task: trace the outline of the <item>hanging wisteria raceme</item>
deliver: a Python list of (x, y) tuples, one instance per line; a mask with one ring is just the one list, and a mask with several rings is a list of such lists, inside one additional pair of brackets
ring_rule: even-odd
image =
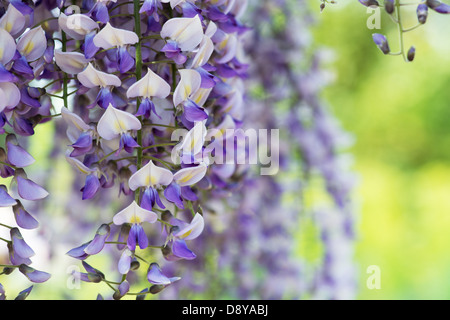
[[(351, 200), (355, 177), (349, 168), (348, 155), (340, 152), (349, 146), (352, 139), (339, 125), (320, 97), (320, 90), (327, 82), (327, 73), (320, 68), (321, 53), (311, 54), (308, 50), (310, 39), (308, 29), (312, 22), (308, 17), (308, 10), (302, 7), (298, 1), (279, 0), (276, 7), (269, 1), (264, 2), (265, 11), (261, 10), (258, 15), (279, 23), (273, 23), (270, 29), (260, 25), (262, 35), (270, 39), (264, 41), (267, 46), (249, 54), (257, 64), (265, 67), (256, 69), (264, 89), (264, 97), (273, 104), (280, 104), (286, 110), (279, 120), (281, 127), (287, 127), (286, 137), (290, 142), (289, 147), (292, 157), (299, 156), (302, 164), (301, 189), (303, 202), (299, 210), (300, 229), (310, 218), (323, 237), (319, 240), (323, 246), (322, 259), (312, 276), (304, 270), (302, 277), (303, 284), (306, 289), (303, 293), (322, 299), (346, 299), (354, 297), (356, 290), (355, 268), (353, 259), (354, 233), (354, 206)], [(306, 199), (311, 188), (315, 192), (323, 189), (330, 197), (330, 204), (310, 203)], [(272, 64), (261, 64), (270, 57)], [(291, 32), (291, 30), (302, 30), (302, 32)], [(296, 164), (295, 157), (291, 162)]]
[[(183, 272), (186, 281), (178, 283), (162, 294), (161, 298), (171, 298), (212, 297), (216, 299), (235, 297), (242, 299), (296, 299), (306, 297), (322, 299), (345, 299), (354, 297), (356, 293), (355, 267), (353, 253), (354, 239), (354, 225), (351, 198), (354, 176), (347, 166), (346, 156), (339, 153), (340, 149), (347, 147), (350, 137), (339, 126), (336, 120), (319, 99), (319, 89), (327, 83), (327, 73), (320, 68), (320, 55), (311, 55), (309, 28), (312, 22), (308, 17), (306, 2), (279, 0), (275, 1), (250, 1), (246, 18), (252, 22), (253, 29), (246, 41), (246, 45), (249, 64), (249, 76), (246, 82), (247, 91), (253, 93), (246, 99), (245, 124), (253, 128), (280, 129), (280, 144), (276, 146), (280, 156), (280, 171), (277, 175), (259, 176), (248, 166), (238, 166), (238, 171), (231, 171), (235, 179), (239, 178), (242, 183), (226, 185), (225, 192), (213, 193), (213, 197), (203, 203), (203, 212), (210, 212), (203, 235), (200, 239), (201, 253), (194, 262), (195, 266), (184, 264), (173, 265), (169, 273)], [(316, 240), (323, 248), (318, 262), (307, 261), (296, 254), (300, 247), (306, 247), (315, 244), (298, 242), (295, 234), (307, 232), (307, 224), (313, 224), (318, 233)], [(315, 188), (328, 194), (330, 203), (310, 205), (307, 200), (309, 190)], [(283, 177), (283, 172), (298, 173), (292, 178)], [(295, 201), (286, 201), (285, 197), (294, 197)], [(316, 187), (316, 180), (320, 180), (324, 183)]]
[[(77, 195), (85, 202), (101, 197), (103, 191), (116, 187), (122, 200), (121, 207), (112, 212), (108, 221), (98, 221), (96, 233), (68, 252), (69, 256), (80, 260), (86, 272), (75, 272), (74, 276), (86, 282), (104, 282), (113, 290), (111, 296), (116, 299), (131, 295), (141, 298), (150, 293), (155, 294), (178, 280), (179, 276), (169, 277), (163, 274), (157, 252), (167, 261), (190, 260), (197, 256), (190, 248), (190, 242), (200, 235), (204, 227), (201, 204), (212, 188), (221, 188), (219, 181), (214, 178), (217, 165), (208, 158), (222, 151), (207, 143), (214, 139), (219, 140), (222, 125), (240, 126), (242, 121), (242, 80), (246, 69), (235, 55), (240, 49), (240, 36), (248, 30), (238, 20), (245, 8), (245, 2), (225, 1), (23, 1), (15, 0), (6, 4), (0, 22), (0, 36), (3, 48), (1, 59), (1, 114), (6, 150), (2, 149), (2, 178), (13, 177), (11, 188), (1, 187), (3, 207), (13, 207), (17, 223), (20, 228), (36, 228), (38, 224), (19, 199), (33, 201), (45, 198), (49, 193), (27, 176), (24, 169), (34, 160), (21, 145), (20, 138), (33, 135), (35, 126), (54, 118), (65, 123), (69, 147), (65, 154), (66, 159), (83, 182)], [(29, 259), (34, 253), (21, 236), (19, 228), (1, 225), (11, 230), (11, 240), (4, 239), (10, 250), (10, 264), (3, 266), (5, 274), (17, 269), (33, 282), (48, 280), (48, 274), (31, 268)], [(106, 247), (113, 247), (120, 252), (115, 275), (108, 275), (89, 263), (89, 257), (103, 253)], [(136, 293), (127, 277), (142, 264), (146, 265), (147, 284)], [(156, 244), (150, 235), (162, 230)], [(188, 212), (190, 217), (179, 219), (180, 212)], [(216, 134), (206, 134), (216, 128)]]
[[(35, 229), (39, 227), (39, 222), (28, 208), (33, 208), (33, 203), (45, 198), (50, 194), (31, 177), (27, 175), (28, 167), (34, 163), (35, 159), (26, 149), (27, 143), (26, 139), (34, 134), (34, 128), (37, 124), (47, 121), (50, 114), (50, 100), (48, 96), (44, 97), (45, 90), (33, 85), (33, 81), (47, 78), (52, 71), (53, 47), (53, 40), (47, 40), (45, 31), (39, 24), (35, 24), (34, 18), (39, 19), (41, 14), (20, 1), (13, 1), (2, 5), (3, 14), (0, 20), (0, 40), (1, 44), (0, 59), (0, 111), (1, 119), (0, 124), (4, 147), (0, 148), (0, 176), (10, 183), (8, 187), (3, 183), (0, 187), (0, 205), (10, 215), (14, 215), (15, 225), (10, 225), (0, 222), (0, 227), (9, 229), (9, 239), (0, 238), (7, 247), (9, 254), (9, 260), (2, 264), (0, 274), (9, 275), (16, 271), (22, 273), (32, 283), (41, 283), (46, 281), (50, 278), (50, 274), (32, 267), (32, 258), (35, 252), (22, 235), (23, 230)], [(34, 287), (31, 286), (17, 294), (16, 299), (25, 299)], [(8, 289), (0, 285), (1, 289), (0, 299), (5, 299), (8, 295)]]

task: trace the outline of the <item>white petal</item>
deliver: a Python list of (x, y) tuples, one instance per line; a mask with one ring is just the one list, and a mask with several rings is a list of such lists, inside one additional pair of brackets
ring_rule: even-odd
[(203, 36), (203, 29), (200, 18), (197, 14), (194, 18), (173, 18), (167, 21), (163, 26), (161, 32), (161, 36), (164, 38), (169, 38), (174, 41), (176, 41), (178, 45), (182, 51), (191, 51), (197, 47), (202, 40)]
[(62, 107), (61, 110), (61, 115), (62, 117), (69, 126), (73, 126), (81, 132), (87, 131), (90, 130), (90, 126), (85, 123), (77, 114), (73, 113), (66, 108), (67, 107)]
[(141, 79), (128, 88), (127, 95), (128, 98), (141, 97), (146, 97), (148, 98), (153, 97), (157, 97), (163, 99), (167, 97), (170, 93), (171, 89), (170, 85), (162, 78), (151, 70), (149, 67), (147, 74)]
[(206, 30), (205, 31), (205, 36), (207, 36), (211, 38), (213, 37), (217, 30), (218, 29), (216, 24), (212, 21), (210, 21)]
[(206, 164), (202, 163), (195, 167), (190, 167), (182, 169), (175, 173), (173, 178), (176, 183), (182, 187), (185, 186), (189, 186), (194, 184), (201, 180), (205, 175), (207, 170), (207, 168)]
[(202, 107), (208, 98), (212, 90), (212, 88), (200, 88), (192, 94), (190, 98), (193, 101), (198, 105), (196, 106)]
[(220, 53), (220, 57), (216, 59), (216, 63), (223, 64), (228, 62), (234, 58), (236, 54), (238, 42), (238, 38), (237, 38), (236, 34), (226, 34), (226, 35), (222, 41), (216, 45), (216, 51)]
[(14, 57), (16, 50), (16, 43), (13, 37), (5, 30), (1, 28), (0, 29), (0, 64), (1, 62), (4, 66)]
[(96, 70), (90, 62), (85, 70), (78, 74), (77, 77), (83, 86), (90, 88), (97, 87), (115, 86), (117, 87), (121, 86), (121, 80), (117, 76), (100, 71)]
[(112, 140), (117, 137), (121, 134), (131, 130), (141, 130), (141, 124), (139, 120), (133, 115), (129, 113), (115, 108), (110, 104), (100, 119), (97, 126), (97, 131), (102, 138), (106, 140)]
[(136, 44), (139, 40), (138, 36), (134, 32), (122, 29), (115, 28), (108, 22), (104, 28), (97, 33), (93, 40), (95, 46), (105, 49), (109, 49), (113, 47), (117, 47), (129, 44)]
[(7, 82), (3, 82), (1, 83), (0, 84), (0, 112), (4, 111), (5, 108), (12, 108), (16, 106), (17, 106), (20, 101), (21, 96), (20, 91), (15, 84)]
[(10, 3), (7, 10), (0, 20), (0, 28), (2, 28), (12, 35), (14, 37), (15, 37), (21, 33), (24, 28), (26, 21), (26, 19), (24, 15), (12, 5)]
[(196, 123), (194, 127), (184, 136), (180, 144), (174, 147), (176, 151), (186, 154), (190, 154), (195, 155), (199, 153), (202, 149), (205, 142), (205, 138), (207, 133), (207, 129), (204, 122), (202, 121)]
[(54, 55), (56, 64), (60, 67), (63, 72), (70, 74), (77, 74), (83, 71), (89, 62), (82, 53), (76, 52), (63, 52), (60, 50), (55, 50)]
[(150, 162), (135, 173), (130, 177), (129, 181), (129, 185), (130, 189), (134, 191), (140, 187), (144, 187), (160, 185), (167, 185), (171, 183), (173, 179), (173, 175), (171, 171), (167, 169), (156, 166), (151, 160)]
[(125, 223), (131, 223), (138, 224), (143, 222), (147, 222), (152, 223), (156, 222), (158, 217), (156, 213), (141, 208), (134, 200), (130, 205), (118, 213), (113, 217), (113, 223), (116, 225), (121, 225)]
[(196, 70), (190, 69), (183, 69), (178, 71), (181, 76), (180, 80), (175, 90), (173, 98), (174, 105), (177, 106), (181, 103), (185, 101), (194, 93), (200, 88), (201, 82), (201, 76)]
[(41, 57), (44, 53), (47, 47), (47, 40), (45, 36), (45, 33), (41, 26), (39, 26), (30, 30), (23, 35), (19, 40), (17, 44), (17, 49), (22, 55), (26, 57), (27, 61), (34, 61)]
[(204, 220), (202, 215), (198, 213), (196, 213), (194, 217), (190, 223), (180, 230), (173, 234), (177, 237), (186, 240), (191, 240), (197, 238), (202, 232), (204, 228)]
[(178, 5), (185, 2), (185, 0), (161, 0), (161, 2), (165, 3), (169, 3), (169, 1), (172, 9), (176, 7)]
[(82, 40), (89, 33), (93, 30), (99, 28), (98, 24), (93, 20), (87, 16), (83, 14), (74, 14), (67, 16), (63, 13), (61, 13), (58, 19), (58, 22), (61, 29), (72, 38), (76, 40)]
[(212, 41), (209, 37), (205, 35), (203, 38), (198, 50), (193, 59), (190, 68), (194, 69), (202, 66), (206, 64), (209, 60), (211, 56), (214, 51), (214, 45)]
[(79, 171), (84, 174), (90, 174), (97, 171), (95, 170), (97, 169), (90, 169), (79, 160), (70, 156), (70, 150), (68, 150), (65, 155), (67, 162)]

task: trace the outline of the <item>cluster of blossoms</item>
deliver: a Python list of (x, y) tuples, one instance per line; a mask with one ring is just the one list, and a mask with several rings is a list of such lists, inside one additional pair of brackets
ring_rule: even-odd
[[(450, 14), (450, 5), (447, 4), (438, 0), (431, 0), (421, 1), (414, 3), (404, 3), (400, 0), (386, 0), (381, 4), (376, 0), (359, 0), (360, 3), (367, 7), (374, 9), (379, 9), (383, 8), (386, 13), (393, 22), (398, 25), (398, 29), (400, 42), (400, 48), (398, 52), (392, 52), (386, 36), (379, 33), (373, 33), (373, 40), (382, 53), (386, 55), (399, 55), (403, 56), (404, 60), (410, 62), (414, 60), (416, 50), (414, 46), (411, 46), (407, 51), (404, 47), (404, 33), (412, 31), (418, 28), (426, 23), (428, 16), (429, 9), (430, 9), (440, 14)], [(417, 24), (410, 27), (405, 27), (402, 21), (402, 6), (406, 5), (416, 7), (415, 13), (417, 18)]]
[[(17, 190), (1, 186), (1, 206), (12, 207), (19, 228), (36, 228), (38, 223), (24, 208), (18, 198), (31, 201), (39, 200), (49, 195), (44, 189), (27, 177), (23, 168), (31, 164), (34, 160), (20, 144), (22, 137), (33, 135), (35, 126), (55, 118), (63, 118), (70, 146), (65, 155), (68, 162), (82, 177), (83, 185), (78, 196), (84, 201), (100, 197), (103, 189), (118, 188), (124, 206), (111, 214), (111, 220), (100, 223), (94, 237), (68, 252), (70, 256), (80, 260), (86, 272), (77, 272), (73, 275), (85, 282), (106, 282), (114, 291), (113, 298), (119, 299), (127, 294), (132, 294), (127, 276), (139, 268), (141, 263), (147, 263), (147, 284), (138, 296), (157, 293), (180, 278), (166, 276), (157, 261), (147, 261), (147, 255), (156, 260), (156, 253), (149, 253), (149, 249), (159, 250), (166, 261), (191, 260), (197, 256), (188, 246), (187, 241), (197, 238), (203, 232), (204, 224), (201, 202), (212, 190), (220, 189), (234, 171), (210, 160), (221, 151), (219, 142), (227, 139), (223, 131), (241, 126), (244, 95), (242, 82), (248, 68), (240, 61), (241, 37), (248, 29), (238, 21), (246, 6), (246, 1), (219, 0), (215, 1), (186, 0), (104, 1), (14, 1), (8, 3), (0, 20), (1, 58), (1, 127), (6, 139), (1, 165), (3, 178), (12, 177)], [(11, 228), (11, 240), (5, 240), (10, 250), (10, 264), (4, 266), (4, 274), (17, 268), (34, 283), (48, 280), (48, 274), (31, 268), (29, 258), (35, 253), (24, 241), (17, 227), (4, 226)], [(89, 257), (101, 253), (107, 245), (115, 247), (121, 252), (116, 269), (121, 276), (119, 281), (110, 281), (102, 271), (87, 263)], [(158, 245), (150, 244), (150, 235), (161, 229)], [(182, 212), (192, 214), (186, 219), (179, 219)]]
[[(351, 195), (355, 179), (341, 150), (349, 146), (351, 138), (341, 127), (320, 99), (320, 88), (326, 84), (327, 74), (320, 67), (321, 54), (313, 55), (308, 51), (311, 41), (309, 30), (311, 23), (306, 1), (274, 0), (250, 1), (247, 16), (252, 22), (253, 29), (246, 41), (246, 54), (251, 62), (246, 90), (251, 93), (244, 117), (246, 124), (258, 128), (280, 128), (280, 171), (278, 175), (257, 176), (255, 172), (244, 166), (239, 169), (245, 177), (238, 185), (230, 183), (226, 186), (227, 194), (218, 194), (203, 203), (203, 210), (212, 212), (199, 244), (201, 254), (195, 261), (195, 268), (181, 264), (173, 265), (173, 274), (182, 271), (185, 280), (163, 293), (160, 298), (204, 296), (219, 299), (234, 297), (241, 299), (295, 299), (309, 297), (324, 299), (345, 299), (354, 297), (357, 289), (355, 268), (353, 256), (354, 236), (354, 216)], [(296, 235), (307, 232), (307, 224), (313, 224), (317, 231), (316, 241), (324, 245), (318, 261), (312, 262), (295, 254), (301, 246), (310, 246), (315, 243), (304, 243)], [(307, 204), (308, 189), (317, 188), (317, 180), (323, 181), (319, 189), (329, 195), (330, 201), (324, 204)], [(303, 172), (292, 177), (293, 172)], [(287, 201), (291, 196), (295, 201)], [(216, 286), (221, 290), (211, 290)]]

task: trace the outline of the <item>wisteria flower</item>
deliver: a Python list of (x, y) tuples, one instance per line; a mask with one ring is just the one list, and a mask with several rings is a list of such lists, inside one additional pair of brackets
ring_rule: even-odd
[(114, 106), (115, 104), (114, 98), (111, 92), (111, 87), (120, 87), (122, 83), (120, 79), (115, 75), (96, 70), (90, 62), (85, 69), (76, 76), (82, 85), (88, 88), (95, 88), (100, 87), (100, 90), (96, 98), (94, 105), (97, 104), (102, 108), (106, 109), (110, 104)]
[(152, 112), (160, 118), (161, 118), (156, 112), (155, 105), (152, 100), (153, 96), (162, 99), (163, 99), (170, 95), (171, 89), (170, 85), (162, 78), (159, 76), (148, 67), (147, 73), (144, 77), (132, 85), (127, 91), (127, 98), (135, 98), (139, 97), (142, 98), (138, 111), (135, 115), (138, 116), (143, 116), (149, 119)]
[(161, 186), (166, 186), (170, 184), (173, 179), (173, 175), (171, 171), (167, 169), (157, 166), (152, 162), (154, 161), (149, 161), (148, 163), (130, 177), (128, 184), (129, 184), (130, 189), (134, 191), (141, 187), (145, 188), (141, 200), (141, 205), (143, 209), (151, 210), (156, 203), (161, 208), (165, 208), (160, 199), (159, 194), (157, 190)]
[(164, 194), (167, 200), (177, 205), (180, 209), (184, 209), (183, 199), (193, 201), (197, 200), (195, 193), (193, 193), (190, 187), (200, 181), (205, 175), (207, 171), (207, 164), (203, 162), (196, 166), (188, 167), (181, 169), (173, 175), (173, 182), (164, 190)]
[(180, 76), (180, 80), (175, 90), (173, 97), (173, 101), (175, 106), (182, 110), (181, 120), (188, 129), (192, 128), (195, 122), (206, 120), (208, 118), (208, 114), (204, 108), (198, 106), (192, 99), (192, 97), (201, 86), (201, 76), (196, 70), (190, 69), (183, 69), (179, 70)]
[(127, 49), (129, 45), (136, 44), (139, 40), (138, 36), (134, 32), (122, 29), (115, 28), (108, 22), (97, 34), (93, 39), (94, 46), (107, 50), (112, 48), (116, 48), (116, 60), (118, 64), (118, 68), (121, 73), (124, 73), (130, 70), (134, 65), (134, 60), (129, 53)]
[(168, 39), (166, 45), (160, 50), (166, 54), (167, 58), (172, 59), (178, 64), (186, 63), (187, 57), (181, 53), (184, 51), (192, 51), (200, 44), (203, 38), (203, 29), (199, 15), (197, 15), (191, 18), (173, 18), (167, 21), (163, 26), (160, 34), (163, 39)]
[(134, 200), (130, 205), (118, 213), (113, 217), (113, 221), (115, 225), (121, 225), (127, 223), (131, 224), (131, 228), (128, 235), (127, 244), (129, 250), (134, 251), (137, 245), (142, 249), (148, 248), (148, 238), (142, 226), (142, 222), (155, 223), (158, 217), (156, 213), (141, 208)]
[(107, 140), (120, 139), (119, 148), (117, 151), (118, 154), (122, 149), (129, 153), (133, 152), (133, 149), (139, 146), (128, 131), (140, 130), (142, 126), (140, 121), (133, 115), (127, 112), (115, 108), (111, 105), (109, 105), (99, 121), (97, 127), (97, 131), (101, 138)]

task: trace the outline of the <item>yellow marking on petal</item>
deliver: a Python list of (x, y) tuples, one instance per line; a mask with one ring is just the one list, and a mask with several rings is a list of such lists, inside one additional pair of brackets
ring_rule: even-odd
[(220, 43), (219, 43), (218, 47), (220, 51), (221, 50), (224, 49), (228, 42), (229, 38), (228, 37)]
[(179, 181), (183, 183), (187, 182), (191, 179), (193, 178), (193, 174), (190, 173), (186, 175), (186, 176), (179, 180)]
[(146, 178), (145, 184), (148, 186), (153, 185), (157, 184), (155, 183), (157, 182), (155, 177), (150, 175), (149, 174)]
[(24, 51), (23, 53), (25, 56), (29, 54), (30, 54), (34, 47), (34, 43), (31, 41), (29, 41), (26, 45), (23, 51)]
[(178, 236), (180, 238), (185, 238), (191, 234), (192, 233), (192, 229), (190, 230), (189, 230), (183, 234)]
[(11, 22), (9, 20), (6, 24), (5, 29), (8, 33), (11, 31), (13, 26)]
[(114, 122), (114, 127), (118, 132), (122, 132), (127, 131), (123, 128), (125, 128), (125, 123), (121, 120), (117, 119), (115, 123)]
[(204, 95), (205, 94), (202, 93), (198, 94), (198, 95), (194, 101), (197, 105), (200, 103), (204, 96)]
[(4, 50), (1, 46), (0, 48), (0, 59), (2, 59), (3, 58)]
[(85, 67), (84, 66), (85, 64), (78, 61), (74, 59), (69, 59), (69, 64), (74, 67), (79, 68)]
[(135, 215), (130, 219), (130, 223), (137, 224), (141, 223), (141, 219)]

